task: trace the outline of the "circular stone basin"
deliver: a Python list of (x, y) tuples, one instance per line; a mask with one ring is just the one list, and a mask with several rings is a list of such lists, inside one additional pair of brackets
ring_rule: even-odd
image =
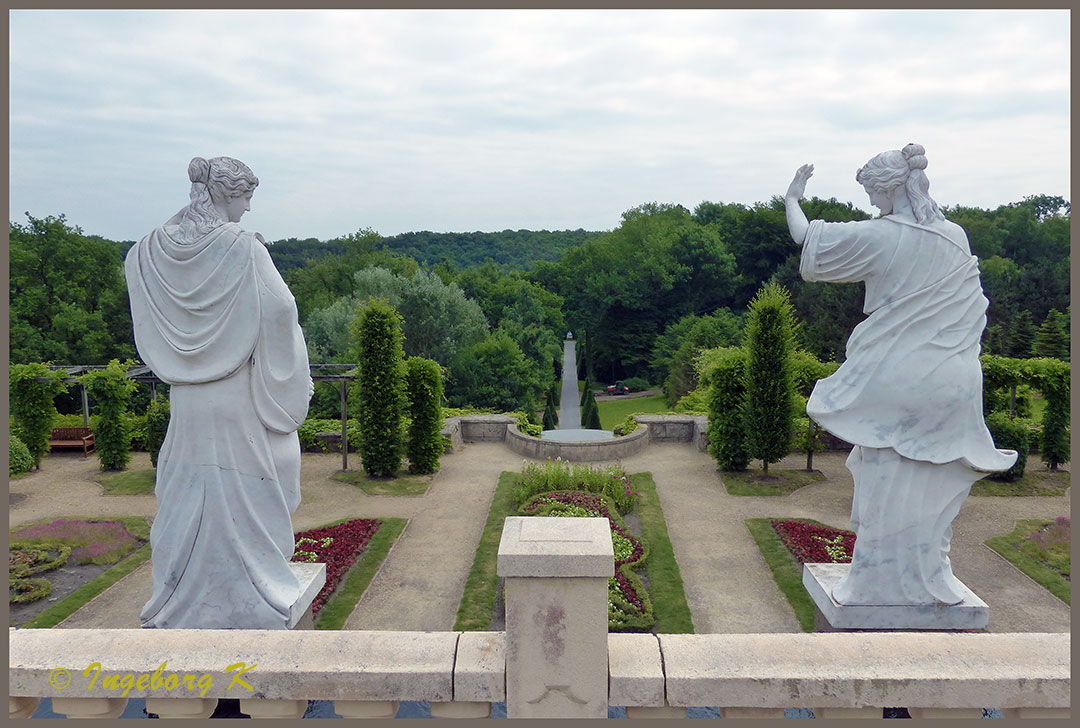
[(589, 429), (560, 429), (544, 431), (541, 434), (541, 439), (554, 442), (583, 442), (607, 440), (615, 439), (613, 432), (605, 430)]

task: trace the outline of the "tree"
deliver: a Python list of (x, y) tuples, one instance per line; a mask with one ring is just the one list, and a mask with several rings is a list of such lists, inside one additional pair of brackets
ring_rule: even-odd
[(124, 470), (130, 459), (130, 444), (131, 434), (129, 421), (125, 416), (129, 399), (138, 384), (126, 376), (127, 369), (135, 362), (129, 361), (122, 364), (114, 358), (104, 369), (94, 370), (80, 377), (79, 381), (86, 389), (88, 396), (92, 398), (99, 415), (94, 429), (95, 447), (103, 470)]
[(147, 427), (146, 432), (146, 447), (150, 457), (152, 466), (156, 468), (159, 453), (165, 439), (170, 418), (170, 401), (168, 397), (160, 395), (150, 402), (146, 412)]
[(535, 404), (542, 390), (536, 377), (537, 372), (524, 356), (519, 346), (505, 332), (497, 331), (477, 343), (467, 347), (452, 359), (447, 384), (447, 398), (451, 406), (491, 408), (497, 411), (535, 411)]
[(672, 357), (669, 371), (664, 383), (664, 392), (668, 402), (673, 404), (698, 386), (698, 377), (694, 362), (695, 358), (705, 349), (738, 345), (742, 337), (742, 320), (728, 309), (717, 309), (713, 314), (697, 318), (679, 342), (678, 348)]
[(1031, 356), (1031, 352), (1035, 337), (1035, 331), (1032, 323), (1030, 311), (1026, 310), (1021, 311), (1015, 320), (1009, 339), (1011, 357), (1016, 358), (1026, 358)]
[(1065, 344), (1065, 337), (1061, 314), (1055, 309), (1050, 309), (1044, 321), (1037, 331), (1032, 350), (1035, 356), (1055, 358), (1063, 360), (1067, 359), (1067, 350)]
[(401, 315), (384, 299), (371, 299), (361, 307), (351, 326), (353, 345), (351, 353), (353, 360), (359, 363), (359, 375), (353, 386), (358, 404), (358, 416), (361, 432), (361, 452), (364, 470), (373, 477), (392, 477), (400, 467), (402, 438), (401, 427), (404, 387)]
[(411, 422), (409, 427), (407, 451), (410, 473), (421, 474), (433, 473), (439, 468), (440, 455), (445, 450), (441, 432), (443, 424), (442, 405), (443, 386), (441, 369), (435, 361), (418, 357), (411, 357), (405, 361), (406, 377), (406, 388)]
[(746, 419), (748, 451), (752, 458), (761, 459), (766, 473), (770, 462), (777, 462), (790, 452), (793, 434), (793, 389), (791, 355), (793, 348), (795, 322), (788, 292), (781, 286), (770, 283), (760, 290), (750, 304), (745, 333), (748, 356), (746, 376)]
[(127, 292), (123, 274), (122, 245), (93, 236), (85, 236), (79, 227), (69, 225), (63, 216), (38, 219), (27, 214), (28, 224), (10, 223), (9, 289), (10, 315), (10, 360), (15, 363), (46, 361), (86, 364), (103, 364), (112, 358), (124, 359), (135, 356), (135, 351)]
[(14, 422), (14, 433), (27, 447), (33, 462), (33, 467), (38, 468), (43, 455), (49, 451), (49, 437), (58, 415), (54, 402), (56, 396), (68, 389), (62, 381), (63, 374), (41, 363), (23, 364), (11, 364), (9, 368), (9, 396)]
[(603, 429), (599, 417), (598, 405), (596, 401), (595, 396), (591, 391), (586, 391), (585, 402), (582, 408), (581, 418), (583, 429)]
[(709, 453), (717, 462), (722, 471), (744, 471), (751, 459), (747, 447), (746, 410), (746, 352), (744, 348), (729, 347), (709, 351), (711, 366), (701, 372), (703, 378), (708, 377), (708, 423)]

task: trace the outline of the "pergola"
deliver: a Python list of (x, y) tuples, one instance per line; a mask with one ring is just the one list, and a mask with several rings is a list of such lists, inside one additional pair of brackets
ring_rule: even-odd
[[(342, 454), (342, 469), (347, 470), (347, 454), (348, 448), (346, 427), (347, 417), (347, 396), (346, 392), (347, 382), (356, 379), (357, 364), (343, 363), (331, 363), (327, 364), (309, 364), (312, 381), (339, 382)], [(52, 370), (65, 372), (62, 382), (78, 384), (81, 396), (84, 425), (89, 427), (89, 404), (86, 390), (78, 378), (82, 375), (94, 370), (104, 369), (105, 365), (58, 364), (48, 366)], [(138, 382), (146, 382), (150, 384), (152, 399), (157, 397), (157, 384), (162, 382), (146, 364), (136, 364), (129, 368), (126, 374), (128, 378)]]

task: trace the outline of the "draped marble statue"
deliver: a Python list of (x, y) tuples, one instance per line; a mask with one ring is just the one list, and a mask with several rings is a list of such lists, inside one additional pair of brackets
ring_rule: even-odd
[(797, 171), (784, 199), (792, 239), (802, 245), (800, 272), (805, 281), (865, 282), (864, 320), (853, 331), (846, 348), (846, 360), (833, 375), (816, 383), (806, 413), (826, 430), (855, 446), (846, 462), (855, 482), (851, 522), (857, 536), (850, 571), (833, 589), (832, 598), (841, 605), (949, 605), (961, 602), (964, 587), (953, 574), (949, 557), (952, 523), (974, 482), (991, 472), (1009, 469), (1017, 457), (1013, 450), (997, 450), (983, 420), (980, 345), (988, 302), (982, 292), (978, 264), (962, 228), (946, 219), (929, 195), (924, 148), (912, 143), (900, 150), (882, 152), (857, 171), (856, 177), (882, 215), (876, 219), (844, 223), (808, 222), (798, 203), (814, 167), (806, 164)]
[(129, 250), (125, 263), (135, 340), (140, 357), (162, 381), (170, 384), (171, 420), (158, 458), (155, 491), (159, 508), (151, 530), (153, 593), (140, 614), (144, 628), (286, 628), (291, 606), (300, 595), (300, 584), (288, 564), (295, 548), (290, 514), (299, 506), (300, 449), (296, 430), (305, 418), (313, 387), (294, 298), (274, 266), (261, 235), (241, 229), (239, 222), (259, 181), (245, 164), (227, 157), (195, 158), (189, 165), (191, 203)]

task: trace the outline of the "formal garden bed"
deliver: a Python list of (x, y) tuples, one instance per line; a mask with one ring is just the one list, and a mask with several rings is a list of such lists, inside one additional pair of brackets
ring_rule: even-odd
[(815, 605), (802, 583), (802, 567), (804, 563), (850, 563), (855, 540), (854, 532), (831, 527), (811, 519), (752, 518), (744, 520), (772, 574), (775, 582), (790, 604), (803, 631), (814, 632)]
[(1017, 521), (1012, 532), (988, 539), (985, 544), (1013, 564), (1029, 577), (1049, 590), (1053, 595), (1071, 605), (1070, 589), (1071, 579), (1071, 518), (1062, 516), (1053, 520), (1031, 519)]
[(9, 533), (9, 626), (48, 628), (60, 623), (96, 596), (131, 572), (149, 558), (149, 520), (143, 517), (98, 518), (65, 517), (46, 519), (12, 528)]
[(316, 629), (341, 629), (392, 546), (405, 527), (406, 519), (394, 518), (377, 519), (345, 519), (295, 534), (296, 546), (292, 561), (300, 563), (324, 563), (326, 567), (326, 582), (311, 604)]
[(459, 607), (455, 630), (480, 630), (501, 629), (503, 616), (502, 584), (496, 573), (498, 548), (505, 518), (511, 515), (538, 515), (558, 517), (606, 517), (612, 529), (616, 576), (609, 580), (609, 630), (614, 631), (652, 631), (668, 633), (693, 633), (693, 624), (653, 479), (649, 473), (627, 474), (617, 467), (598, 468), (558, 461), (524, 462), (523, 473), (502, 472)]

